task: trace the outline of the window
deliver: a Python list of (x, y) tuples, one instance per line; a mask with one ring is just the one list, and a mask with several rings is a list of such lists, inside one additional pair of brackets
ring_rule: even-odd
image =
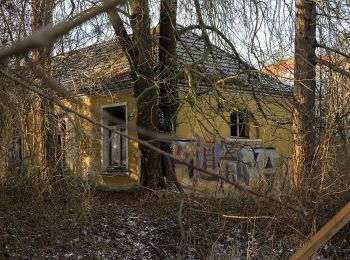
[(246, 110), (242, 111), (237, 111), (231, 114), (230, 118), (231, 136), (231, 137), (248, 138), (249, 138), (248, 118), (248, 111)]
[[(102, 163), (105, 171), (110, 172), (122, 171), (127, 169), (127, 139), (114, 132), (103, 129), (103, 148), (102, 146), (103, 159)], [(114, 106), (110, 106), (102, 108), (102, 122), (112, 128), (118, 131), (123, 133), (127, 133), (127, 129), (126, 124), (127, 116), (126, 105), (118, 105)]]

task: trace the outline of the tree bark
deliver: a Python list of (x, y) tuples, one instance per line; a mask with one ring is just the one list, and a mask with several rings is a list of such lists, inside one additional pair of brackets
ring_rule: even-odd
[[(133, 56), (132, 78), (134, 86), (134, 94), (137, 100), (137, 105), (138, 113), (137, 118), (138, 136), (141, 140), (148, 141), (155, 138), (143, 133), (142, 129), (146, 129), (156, 134), (158, 130), (157, 100), (158, 96), (157, 88), (154, 83), (155, 74), (153, 70), (152, 47), (152, 38), (150, 30), (150, 22), (148, 0), (132, 0), (130, 3), (132, 17), (131, 18), (131, 24), (133, 31), (132, 41), (133, 47)], [(161, 181), (161, 164), (160, 155), (154, 151), (140, 144), (141, 158), (141, 184), (151, 189), (157, 189)], [(159, 147), (159, 142), (155, 140), (152, 144)]]
[[(130, 38), (116, 9), (108, 11), (109, 19), (113, 27), (119, 43), (127, 57), (131, 68), (131, 76), (134, 87), (134, 94), (137, 100), (138, 117), (137, 115), (138, 137), (142, 140), (149, 141), (153, 139), (152, 144), (162, 149), (167, 152), (172, 153), (171, 144), (167, 143), (161, 143), (156, 140), (156, 134), (159, 130), (165, 133), (173, 133), (175, 126), (178, 97), (176, 82), (176, 10), (177, 6), (175, 0), (161, 2), (160, 21), (159, 59), (158, 74), (157, 76), (153, 69), (154, 63), (154, 57), (152, 57), (152, 49), (155, 40), (150, 31), (150, 22), (148, 2), (144, 0), (140, 1), (130, 1), (131, 13), (130, 21), (133, 32), (132, 38)], [(140, 180), (141, 184), (151, 189), (161, 188), (165, 186), (166, 180), (174, 183), (181, 192), (182, 190), (176, 179), (174, 162), (165, 156), (162, 156), (146, 147), (140, 145), (141, 157), (141, 175)], [(158, 90), (155, 83), (156, 76), (161, 83)], [(154, 133), (151, 137), (142, 130), (146, 130)]]
[[(177, 68), (176, 35), (177, 31), (176, 27), (177, 5), (177, 0), (160, 0), (160, 7), (159, 38), (159, 98), (158, 109), (159, 119), (158, 126), (160, 132), (170, 135), (176, 133), (176, 116), (179, 104), (178, 90), (177, 85)], [(180, 191), (182, 191), (181, 185), (177, 181), (175, 169), (175, 162), (163, 155), (161, 156), (162, 166), (162, 171), (164, 176), (175, 184)], [(162, 142), (160, 145), (161, 149), (168, 153), (172, 154), (172, 144), (168, 142)]]
[[(57, 169), (57, 162), (56, 131), (56, 124), (57, 122), (54, 111), (54, 106), (53, 102), (37, 97), (35, 102), (34, 117), (35, 124), (34, 135), (37, 139), (37, 142), (33, 144), (35, 153), (39, 156), (36, 161), (39, 165), (41, 173), (47, 173), (51, 176)], [(54, 0), (34, 0), (31, 2), (32, 14), (31, 28), (33, 32), (38, 30), (43, 27), (52, 24), (54, 4)], [(41, 70), (51, 72), (50, 57), (51, 57), (53, 46), (33, 50), (33, 60)], [(43, 84), (42, 80), (38, 79), (39, 84)]]
[(316, 31), (316, 5), (314, 1), (308, 0), (296, 0), (295, 41), (294, 96), (293, 127), (294, 151), (293, 150), (294, 170), (293, 183), (295, 188), (300, 188), (304, 181), (308, 177), (312, 170), (315, 148), (315, 91), (316, 87), (315, 76), (316, 78), (315, 64), (316, 57), (315, 53)]

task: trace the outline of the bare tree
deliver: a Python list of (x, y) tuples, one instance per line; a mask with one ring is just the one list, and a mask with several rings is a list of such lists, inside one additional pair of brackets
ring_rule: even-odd
[[(160, 7), (159, 30), (159, 59), (158, 72), (159, 86), (158, 123), (159, 131), (168, 134), (174, 134), (176, 130), (176, 117), (179, 104), (179, 98), (177, 82), (178, 73), (177, 72), (177, 54), (176, 50), (177, 36), (176, 20), (177, 12), (177, 0), (160, 0)], [(163, 175), (171, 177), (174, 180), (178, 187), (180, 187), (177, 183), (175, 173), (175, 168), (174, 161), (170, 160), (165, 156), (162, 156), (162, 167)], [(161, 149), (168, 153), (172, 153), (171, 143), (166, 143), (164, 142), (160, 144)]]
[(310, 173), (312, 165), (315, 148), (315, 100), (316, 78), (315, 61), (316, 57), (315, 53), (316, 21), (316, 5), (314, 1), (304, 0), (299, 0), (295, 2), (296, 9), (295, 32), (295, 58), (294, 81), (294, 101), (293, 124), (294, 150), (294, 176), (293, 180), (296, 187), (299, 187), (306, 176)]
[[(149, 141), (157, 147), (160, 147), (167, 152), (171, 152), (171, 144), (167, 143), (160, 143), (155, 136), (146, 135), (142, 129), (155, 133), (159, 131), (170, 133), (174, 131), (175, 122), (177, 107), (176, 103), (177, 99), (176, 74), (175, 70), (176, 64), (176, 1), (162, 1), (160, 15), (159, 50), (159, 55), (158, 78), (160, 83), (159, 90), (155, 83), (157, 75), (153, 68), (155, 65), (155, 58), (152, 53), (156, 38), (151, 34), (150, 21), (150, 13), (148, 1), (130, 1), (130, 8), (131, 12), (130, 21), (133, 36), (129, 36), (121, 18), (116, 10), (109, 11), (108, 15), (118, 39), (118, 41), (127, 57), (131, 68), (131, 77), (134, 88), (134, 94), (137, 100), (137, 107), (138, 111), (137, 115), (138, 137), (142, 140)], [(164, 186), (167, 181), (177, 184), (175, 175), (174, 164), (166, 157), (162, 157), (156, 152), (141, 144), (140, 143), (141, 159), (141, 183), (146, 186), (152, 189), (158, 188)]]
[[(50, 173), (50, 176), (56, 168), (56, 139), (55, 135), (56, 128), (56, 124), (54, 108), (54, 104), (50, 101), (36, 97), (34, 99), (33, 108), (34, 112), (32, 116), (35, 123), (33, 126), (32, 133), (36, 138), (32, 147), (34, 154), (31, 155), (32, 159), (32, 166), (36, 165), (40, 165), (40, 171)], [(46, 1), (34, 0), (31, 3), (32, 16), (31, 23), (31, 30), (34, 32), (45, 26), (52, 25), (53, 21), (53, 13), (55, 1), (53, 0)], [(53, 49), (52, 45), (40, 48), (33, 50), (33, 55), (32, 53), (33, 60), (38, 68), (39, 69), (50, 72), (51, 70), (51, 57)], [(40, 84), (44, 84), (39, 78), (38, 80)]]
[[(155, 132), (158, 130), (157, 98), (158, 96), (157, 89), (153, 82), (154, 78), (152, 51), (152, 39), (150, 27), (150, 21), (148, 1), (146, 0), (137, 1), (137, 0), (130, 1), (131, 13), (131, 17), (130, 21), (133, 29), (133, 34), (132, 38), (134, 57), (132, 69), (132, 78), (134, 86), (134, 94), (137, 100), (137, 110), (138, 108), (137, 123), (138, 127), (142, 127)], [(159, 185), (161, 170), (160, 155), (147, 147), (140, 145), (141, 155), (141, 184), (150, 188), (157, 188)], [(141, 140), (146, 140), (150, 141), (151, 137), (147, 136), (138, 131), (138, 135)], [(159, 143), (155, 145), (159, 146)]]

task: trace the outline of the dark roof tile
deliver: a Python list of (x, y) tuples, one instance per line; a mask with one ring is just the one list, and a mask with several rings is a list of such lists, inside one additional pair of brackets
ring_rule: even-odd
[[(114, 39), (71, 52), (64, 56), (56, 56), (54, 59), (54, 71), (53, 76), (66, 88), (76, 94), (81, 93), (92, 95), (102, 95), (108, 91), (116, 91), (130, 87), (130, 67), (128, 61), (119, 44)], [(280, 83), (276, 83), (269, 76), (262, 74), (258, 71), (245, 71), (244, 66), (231, 54), (213, 45), (212, 51), (204, 62), (198, 64), (197, 68), (205, 74), (211, 74), (210, 79), (216, 81), (231, 76), (236, 76), (242, 84), (235, 84), (235, 80), (225, 80), (225, 87), (251, 92), (253, 87), (257, 92), (277, 93), (285, 93), (290, 91), (289, 87)], [(181, 35), (180, 39), (177, 43), (177, 52), (180, 69), (186, 66), (189, 66), (202, 57), (205, 47), (203, 39), (198, 35), (191, 32), (188, 32)], [(208, 80), (202, 79), (200, 84), (204, 87), (209, 86)], [(186, 86), (185, 80), (180, 80), (182, 86)], [(154, 52), (156, 62), (158, 56)]]

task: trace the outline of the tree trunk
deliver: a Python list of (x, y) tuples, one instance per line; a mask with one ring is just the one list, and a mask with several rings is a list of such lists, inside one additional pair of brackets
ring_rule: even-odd
[[(177, 0), (161, 0), (160, 5), (159, 41), (159, 99), (158, 110), (159, 120), (158, 125), (160, 132), (170, 135), (176, 133), (176, 117), (179, 99), (178, 97), (177, 78), (177, 70), (176, 33)], [(182, 191), (181, 187), (177, 181), (175, 170), (175, 165), (174, 161), (165, 156), (161, 156), (162, 164), (162, 171), (164, 176), (170, 181), (174, 182), (178, 189)], [(170, 142), (162, 142), (160, 145), (161, 149), (168, 153), (172, 154), (172, 147)]]
[[(132, 44), (133, 42), (133, 53), (134, 57), (132, 69), (132, 79), (134, 83), (134, 93), (137, 100), (137, 104), (138, 114), (137, 118), (138, 136), (141, 140), (148, 141), (157, 137), (155, 136), (151, 137), (145, 134), (142, 130), (145, 129), (155, 134), (158, 132), (157, 99), (158, 96), (157, 89), (154, 83), (154, 77), (152, 53), (152, 37), (150, 31), (150, 22), (148, 0), (131, 0), (131, 9), (132, 15), (131, 20), (131, 24), (133, 31)], [(151, 189), (155, 189), (158, 188), (161, 181), (161, 164), (160, 155), (154, 151), (140, 144), (141, 156), (141, 184)], [(152, 144), (159, 147), (159, 142), (155, 140)]]
[(300, 188), (303, 183), (311, 173), (315, 150), (315, 90), (316, 86), (315, 79), (316, 75), (315, 66), (315, 58), (316, 16), (316, 5), (314, 1), (302, 0), (296, 0), (295, 40), (295, 50), (294, 101), (293, 124), (294, 152), (293, 150), (294, 170), (293, 183), (295, 188)]
[[(150, 22), (148, 2), (144, 0), (140, 1), (132, 0), (130, 4), (132, 16), (130, 17), (133, 33), (131, 40), (116, 9), (108, 11), (109, 19), (118, 38), (119, 43), (127, 57), (131, 68), (131, 76), (134, 86), (134, 94), (137, 100), (138, 117), (137, 115), (138, 137), (142, 140), (149, 141), (153, 138), (152, 145), (162, 148), (166, 152), (172, 153), (171, 143), (161, 143), (156, 140), (156, 135), (159, 130), (165, 133), (173, 133), (175, 126), (178, 97), (176, 85), (176, 1), (161, 1), (160, 21), (159, 60), (159, 70), (158, 78), (160, 82), (159, 93), (155, 83), (156, 75), (153, 69), (154, 63), (154, 57), (152, 57), (152, 50), (154, 39), (150, 31)], [(161, 188), (165, 186), (166, 180), (175, 183), (179, 190), (182, 190), (176, 179), (174, 162), (165, 156), (162, 156), (146, 147), (140, 144), (141, 156), (141, 184), (151, 189)], [(146, 135), (143, 130), (153, 132), (153, 136)]]
[[(36, 136), (37, 141), (32, 145), (35, 145), (34, 150), (36, 155), (39, 168), (42, 173), (47, 173), (51, 175), (55, 172), (57, 167), (56, 144), (56, 124), (57, 122), (54, 111), (54, 106), (53, 102), (37, 97), (34, 105), (35, 107), (33, 116), (35, 121), (34, 136)], [(53, 11), (54, 5), (54, 0), (48, 0), (44, 1), (40, 0), (34, 0), (31, 2), (32, 14), (32, 21), (31, 25), (33, 33), (43, 27), (52, 24)], [(33, 60), (40, 70), (51, 72), (50, 58), (52, 53), (52, 46), (33, 50)], [(40, 78), (37, 83), (44, 84)]]

